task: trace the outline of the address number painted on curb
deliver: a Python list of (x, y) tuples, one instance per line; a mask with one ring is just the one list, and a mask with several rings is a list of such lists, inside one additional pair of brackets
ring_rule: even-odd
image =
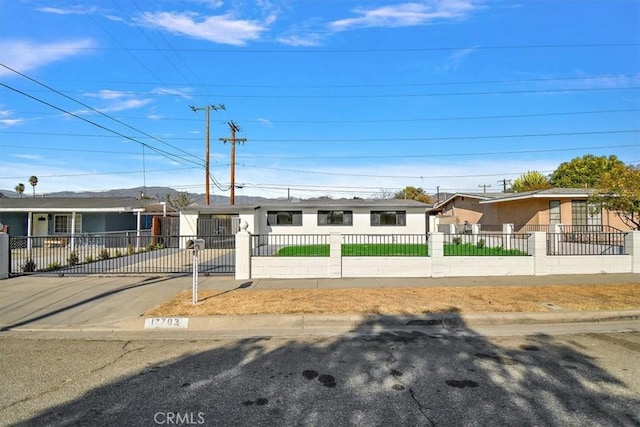
[(165, 318), (149, 318), (145, 319), (144, 329), (184, 329), (188, 328), (188, 318), (178, 318), (169, 317)]

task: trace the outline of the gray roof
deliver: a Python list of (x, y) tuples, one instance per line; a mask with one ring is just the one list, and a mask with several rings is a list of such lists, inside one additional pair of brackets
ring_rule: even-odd
[(589, 197), (596, 191), (595, 189), (575, 188), (550, 188), (552, 189), (538, 190), (515, 193), (500, 193), (500, 196), (489, 200), (485, 200), (479, 203), (487, 204), (485, 203), (495, 203), (504, 201), (519, 200), (531, 198), (573, 197)]
[(0, 198), (0, 211), (26, 212), (31, 211), (98, 211), (102, 210), (107, 211), (129, 211), (159, 204), (157, 200), (114, 197), (38, 197), (34, 198), (24, 197), (19, 198)]

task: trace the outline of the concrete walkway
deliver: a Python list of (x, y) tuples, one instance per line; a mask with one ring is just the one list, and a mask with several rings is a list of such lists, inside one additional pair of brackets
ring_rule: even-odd
[[(192, 289), (192, 276), (158, 276), (154, 277), (136, 276), (103, 277), (95, 276), (72, 276), (64, 277), (32, 275), (0, 281), (0, 331), (46, 329), (69, 330), (145, 330), (144, 312), (166, 301), (182, 290)], [(240, 289), (244, 291), (274, 289), (437, 287), (448, 286), (526, 286), (582, 284), (640, 283), (640, 274), (607, 274), (603, 275), (510, 276), (492, 277), (404, 278), (310, 279), (257, 279), (246, 281), (237, 281), (231, 276), (200, 276), (198, 285), (201, 290), (229, 290)], [(334, 315), (330, 316), (217, 316), (191, 319), (188, 329), (226, 328), (231, 331), (235, 327), (246, 331), (252, 328), (263, 331), (267, 326), (301, 328), (312, 326), (316, 329), (338, 327), (346, 330), (360, 324), (392, 322), (417, 325), (426, 325), (433, 321), (447, 321), (443, 315), (429, 316), (387, 316), (378, 320), (375, 316)], [(597, 320), (640, 319), (640, 309), (620, 312), (580, 312), (509, 314), (500, 313), (450, 316), (448, 321), (453, 322), (463, 318), (465, 322), (509, 322), (513, 323), (538, 322), (563, 322)]]

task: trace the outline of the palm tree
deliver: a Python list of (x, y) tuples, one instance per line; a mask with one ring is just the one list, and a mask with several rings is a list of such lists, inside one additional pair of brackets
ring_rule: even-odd
[(15, 188), (14, 190), (22, 197), (25, 190), (25, 186), (23, 183), (19, 183)]
[(33, 196), (35, 199), (35, 186), (36, 186), (38, 182), (38, 178), (35, 176), (31, 176), (29, 179), (30, 186), (31, 184), (33, 188)]

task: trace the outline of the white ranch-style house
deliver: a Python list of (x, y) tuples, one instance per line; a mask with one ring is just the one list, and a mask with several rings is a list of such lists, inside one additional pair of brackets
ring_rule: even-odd
[(266, 201), (259, 205), (221, 206), (196, 206), (183, 208), (180, 213), (180, 234), (185, 235), (198, 235), (198, 219), (209, 218), (235, 218), (238, 228), (241, 222), (246, 222), (248, 226), (247, 231), (254, 235), (268, 235), (329, 234), (335, 232), (346, 234), (427, 234), (427, 218), (426, 213), (430, 206), (413, 200), (396, 199), (380, 200), (358, 199), (321, 200), (287, 201)]

